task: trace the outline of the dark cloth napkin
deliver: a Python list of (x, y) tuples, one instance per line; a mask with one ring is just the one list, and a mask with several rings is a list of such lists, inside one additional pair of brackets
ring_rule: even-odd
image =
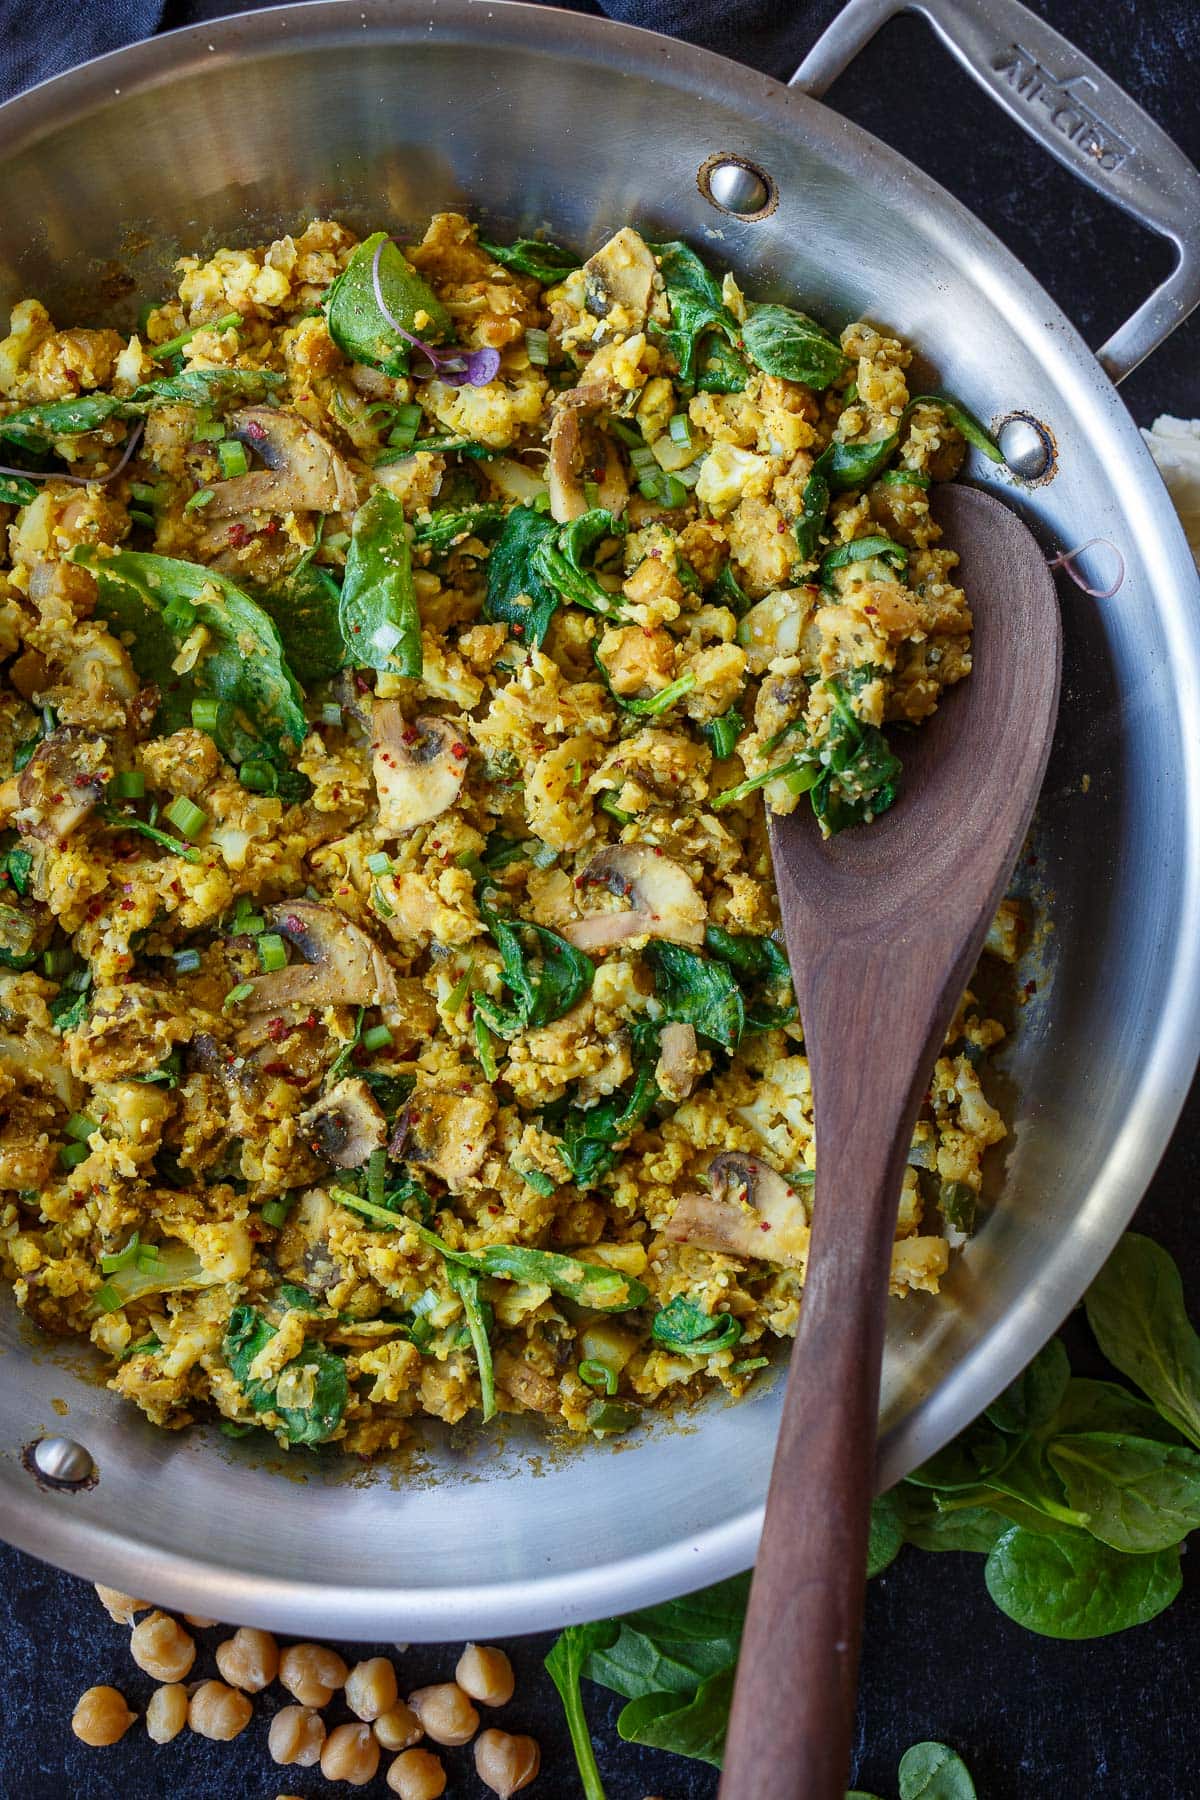
[[(159, 29), (172, 29), (271, 4), (271, 0), (145, 0), (0, 0), (0, 100), (88, 59), (150, 35)], [(806, 47), (838, 8), (835, 0), (666, 0), (558, 0), (572, 11), (606, 14), (616, 20), (686, 39), (783, 78), (790, 75)]]

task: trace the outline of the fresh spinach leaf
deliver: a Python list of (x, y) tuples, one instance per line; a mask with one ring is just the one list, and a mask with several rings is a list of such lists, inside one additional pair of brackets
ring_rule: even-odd
[(590, 990), (596, 969), (592, 960), (551, 929), (529, 921), (508, 919), (480, 902), (480, 916), (502, 955), (501, 979), (514, 998), (508, 1007), (482, 991), (474, 996), (475, 1007), (493, 1030), (507, 1039), (522, 1030), (545, 1026), (563, 1016)]
[(487, 567), (487, 588), (483, 611), (488, 621), (504, 623), (530, 647), (540, 647), (560, 602), (559, 591), (534, 567), (534, 552), (557, 534), (558, 528), (552, 518), (529, 507), (517, 506), (510, 511), (498, 539), (490, 551)]
[(963, 1760), (948, 1746), (935, 1742), (924, 1742), (912, 1746), (903, 1754), (898, 1771), (900, 1800), (976, 1800), (976, 1788)]
[(629, 1702), (617, 1717), (617, 1731), (622, 1740), (668, 1751), (721, 1767), (736, 1668), (731, 1666), (710, 1677), (696, 1689), (694, 1695), (683, 1697), (670, 1693), (654, 1693)]
[(1178, 1268), (1165, 1250), (1143, 1235), (1126, 1233), (1086, 1295), (1087, 1318), (1100, 1349), (1112, 1364), (1141, 1388), (1160, 1414), (1196, 1446), (1200, 1446), (1200, 1340), (1187, 1315)]
[(742, 1328), (738, 1320), (730, 1314), (713, 1315), (683, 1295), (678, 1295), (654, 1316), (651, 1331), (652, 1340), (668, 1351), (685, 1356), (707, 1357), (736, 1345), (742, 1337)]
[[(824, 684), (836, 703), (821, 750), (822, 772), (811, 790), (811, 805), (827, 836), (868, 821), (894, 804), (901, 765), (880, 729), (858, 719), (850, 704), (850, 692), (863, 683), (830, 679)], [(875, 671), (866, 669), (855, 674), (869, 678)]]
[(39, 491), (37, 483), (16, 475), (6, 474), (0, 476), (0, 504), (19, 506), (29, 505), (36, 497)]
[[(98, 582), (98, 613), (128, 644), (137, 673), (160, 688), (158, 726), (169, 733), (191, 723), (191, 700), (208, 695), (219, 701), (218, 723), (211, 734), (225, 755), (235, 762), (261, 758), (282, 775), (290, 773), (289, 758), (302, 743), (307, 729), (300, 691), (284, 656), (279, 634), (269, 615), (234, 583), (213, 569), (149, 553), (76, 546), (70, 559), (91, 570)], [(208, 639), (192, 670), (182, 675), (173, 669), (180, 645), (198, 624), (204, 627)]]
[(1178, 1444), (1184, 1441), (1183, 1436), (1150, 1405), (1114, 1383), (1072, 1376), (1048, 1430), (1050, 1436), (1092, 1431), (1120, 1433), (1161, 1442)]
[(506, 514), (503, 506), (489, 503), (477, 505), (460, 510), (444, 509), (432, 512), (429, 518), (415, 526), (414, 543), (417, 548), (428, 550), (433, 557), (444, 557), (458, 543), (468, 537), (477, 537), (485, 540), (496, 535), (503, 525)]
[(840, 545), (827, 553), (820, 565), (820, 583), (828, 591), (831, 587), (830, 578), (835, 571), (861, 561), (878, 560), (892, 566), (901, 577), (907, 572), (909, 558), (907, 549), (884, 535), (872, 534)]
[[(678, 379), (682, 386), (695, 386), (702, 371), (712, 391), (733, 392), (744, 388), (749, 371), (733, 345), (740, 335), (737, 321), (724, 304), (721, 284), (689, 246), (678, 240), (650, 246), (659, 262), (671, 314), (669, 329), (653, 328), (654, 334), (678, 364)], [(725, 349), (713, 352), (716, 338), (727, 340)]]
[(589, 1656), (614, 1642), (619, 1628), (614, 1621), (606, 1620), (567, 1628), (559, 1635), (545, 1660), (545, 1666), (561, 1697), (583, 1790), (584, 1800), (606, 1800), (582, 1701), (580, 1678)]
[(1060, 1338), (1054, 1337), (1047, 1343), (1023, 1372), (985, 1411), (985, 1418), (1005, 1433), (1019, 1435), (1049, 1423), (1058, 1410), (1064, 1398), (1070, 1378), (1070, 1365), (1066, 1350)]
[(409, 369), (410, 345), (398, 335), (380, 309), (374, 293), (373, 267), (376, 250), (383, 243), (379, 264), (380, 288), (389, 311), (413, 335), (433, 343), (453, 336), (450, 316), (431, 288), (384, 232), (374, 233), (356, 247), (344, 269), (331, 286), (325, 300), (326, 321), (332, 341), (354, 361), (374, 366), (393, 376), (403, 376)]
[(532, 570), (542, 584), (555, 591), (562, 600), (610, 618), (621, 616), (621, 595), (607, 592), (587, 563), (601, 542), (610, 536), (624, 536), (626, 525), (603, 508), (593, 508), (537, 540), (530, 558)]
[(330, 572), (307, 555), (293, 569), (269, 587), (254, 587), (251, 593), (276, 625), (287, 662), (300, 683), (307, 691), (337, 674), (346, 661), (346, 649), (339, 621), (340, 589)]
[(1014, 1526), (997, 1541), (985, 1563), (985, 1580), (990, 1595), (1001, 1611), (1025, 1628), (1051, 1638), (1074, 1640), (1108, 1635), (1156, 1618), (1177, 1596), (1181, 1587), (1178, 1547), (1138, 1556), (1124, 1555), (1083, 1532), (1061, 1531), (1049, 1536)]
[(253, 1306), (239, 1305), (232, 1311), (223, 1343), (223, 1353), (230, 1369), (255, 1413), (276, 1412), (284, 1434), (291, 1443), (315, 1445), (329, 1441), (340, 1423), (348, 1401), (348, 1381), (344, 1359), (325, 1350), (321, 1344), (308, 1344), (269, 1382), (250, 1378), (248, 1369), (255, 1358), (277, 1334), (276, 1329)]
[(496, 1408), (493, 1361), (489, 1334), (493, 1309), (481, 1297), (479, 1276), (471, 1270), (446, 1262), (446, 1274), (449, 1284), (461, 1301), (475, 1356), (480, 1384), (483, 1423), (487, 1423), (494, 1416)]
[(558, 1121), (559, 1147), (574, 1180), (580, 1187), (592, 1187), (614, 1164), (618, 1149), (624, 1145), (646, 1118), (660, 1096), (654, 1073), (658, 1056), (656, 1028), (642, 1025), (633, 1027), (635, 1073), (632, 1086), (591, 1107), (569, 1106)]
[(1087, 1515), (1089, 1533), (1115, 1549), (1136, 1555), (1168, 1549), (1200, 1525), (1200, 1455), (1193, 1449), (1115, 1433), (1094, 1431), (1056, 1436), (1047, 1446), (1047, 1458), (1064, 1484), (1069, 1505)]
[(691, 1024), (695, 1030), (731, 1054), (739, 1045), (745, 1026), (745, 1005), (741, 991), (727, 966), (680, 945), (658, 939), (646, 947), (645, 958), (654, 973), (656, 995), (662, 1005), (665, 1020)]
[(797, 381), (815, 389), (824, 389), (844, 374), (850, 363), (838, 342), (815, 321), (805, 314), (782, 305), (752, 305), (741, 333), (741, 342), (750, 360), (767, 374)]
[(580, 267), (580, 261), (573, 252), (551, 242), (534, 239), (519, 239), (510, 245), (503, 245), (479, 238), (479, 247), (496, 262), (518, 273), (529, 276), (546, 286), (559, 284), (566, 274)]
[(904, 1481), (893, 1493), (901, 1522), (905, 1541), (927, 1552), (964, 1551), (987, 1554), (1002, 1535), (1012, 1528), (1013, 1520), (993, 1507), (973, 1503), (970, 1494), (942, 1497)]
[(898, 1504), (891, 1492), (875, 1497), (871, 1508), (867, 1558), (867, 1574), (868, 1580), (882, 1572), (894, 1561), (903, 1544), (905, 1535)]
[(355, 515), (339, 606), (339, 624), (350, 663), (411, 678), (420, 678), (423, 666), (421, 626), (412, 574), (410, 546), (402, 504), (383, 488), (374, 490)]

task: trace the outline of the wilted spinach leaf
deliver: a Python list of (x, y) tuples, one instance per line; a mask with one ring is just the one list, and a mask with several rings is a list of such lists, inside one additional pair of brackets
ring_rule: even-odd
[(510, 245), (502, 245), (480, 238), (479, 247), (496, 262), (519, 273), (532, 277), (545, 285), (557, 285), (568, 273), (582, 265), (573, 252), (551, 242), (533, 239), (519, 239)]
[(510, 511), (498, 539), (489, 553), (484, 615), (489, 621), (507, 624), (528, 645), (540, 648), (560, 600), (559, 592), (533, 566), (534, 551), (559, 530), (552, 518), (529, 507), (517, 506)]
[[(384, 244), (379, 264), (380, 288), (389, 310), (411, 334), (434, 344), (452, 336), (451, 318), (431, 288), (383, 232), (373, 234), (357, 246), (345, 268), (331, 286), (324, 305), (330, 337), (354, 361), (373, 365), (394, 376), (407, 374), (411, 346), (397, 334), (380, 309), (374, 293), (373, 266), (377, 246)], [(415, 323), (418, 314), (424, 315), (421, 325)]]
[(742, 344), (751, 361), (767, 374), (797, 381), (815, 389), (823, 389), (843, 375), (849, 365), (847, 357), (836, 340), (809, 316), (785, 306), (771, 304), (752, 306), (741, 332)]
[(691, 1356), (706, 1357), (736, 1345), (742, 1337), (742, 1328), (738, 1320), (730, 1314), (713, 1315), (684, 1295), (678, 1295), (656, 1314), (652, 1324), (651, 1335), (655, 1343), (674, 1353)]
[(550, 1024), (570, 1010), (590, 988), (596, 971), (592, 960), (552, 930), (532, 922), (505, 918), (481, 902), (479, 914), (501, 953), (502, 980), (514, 999), (508, 1007), (482, 991), (475, 993), (474, 1004), (492, 1029), (507, 1039), (520, 1031)]
[(459, 542), (468, 537), (490, 538), (499, 531), (505, 519), (504, 506), (489, 503), (477, 505), (460, 510), (446, 509), (436, 511), (415, 526), (414, 545), (429, 551), (435, 557), (445, 556)]
[[(266, 1382), (249, 1378), (249, 1368), (254, 1359), (278, 1333), (255, 1307), (240, 1304), (232, 1312), (223, 1343), (223, 1352), (230, 1369), (255, 1412), (276, 1412), (285, 1435), (292, 1443), (314, 1445), (329, 1441), (341, 1421), (349, 1397), (345, 1359), (326, 1351), (323, 1345), (307, 1343), (277, 1376)], [(306, 1395), (301, 1404), (288, 1404), (292, 1392)], [(285, 1390), (282, 1401), (278, 1395), (281, 1383)]]
[(583, 1187), (593, 1186), (614, 1164), (618, 1149), (631, 1137), (660, 1097), (655, 1074), (658, 1052), (657, 1027), (643, 1024), (633, 1026), (635, 1075), (630, 1087), (591, 1107), (569, 1106), (558, 1115), (556, 1127), (550, 1126), (556, 1111), (547, 1110), (546, 1127), (558, 1129), (560, 1149), (576, 1183)]
[(298, 681), (307, 689), (333, 677), (345, 664), (346, 650), (339, 622), (340, 588), (330, 572), (307, 555), (294, 568), (268, 588), (254, 587), (253, 596), (274, 621), (284, 648), (284, 654)]
[(822, 771), (811, 791), (811, 806), (828, 836), (852, 825), (863, 824), (891, 806), (896, 798), (896, 782), (902, 766), (879, 729), (858, 719), (850, 706), (849, 693), (875, 674), (872, 668), (855, 671), (856, 681), (843, 683), (831, 678), (824, 684), (835, 700), (835, 708), (822, 747)]
[(654, 972), (656, 994), (667, 1020), (691, 1024), (696, 1031), (732, 1054), (740, 1042), (745, 1024), (745, 1008), (742, 994), (728, 967), (681, 945), (658, 939), (647, 946), (645, 957)]
[(376, 488), (355, 515), (340, 597), (339, 622), (348, 660), (355, 665), (419, 679), (423, 664), (420, 620), (412, 574), (410, 546), (402, 504), (387, 489)]

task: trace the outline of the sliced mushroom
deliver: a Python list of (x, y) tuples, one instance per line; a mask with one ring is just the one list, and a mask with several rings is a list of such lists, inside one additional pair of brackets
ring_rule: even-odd
[(351, 511), (357, 506), (357, 490), (352, 471), (330, 443), (293, 413), (266, 407), (251, 407), (232, 415), (233, 435), (256, 452), (266, 467), (213, 485), (211, 499), (206, 508), (206, 517), (229, 517), (254, 511), (284, 512), (293, 510), (329, 513)]
[(703, 899), (683, 867), (649, 844), (610, 845), (591, 860), (578, 879), (582, 885), (604, 886), (611, 894), (630, 899), (631, 911), (593, 914), (565, 925), (562, 933), (577, 949), (600, 952), (632, 937), (644, 935), (697, 946), (704, 942), (706, 911)]
[(664, 1232), (668, 1239), (735, 1256), (759, 1259), (790, 1267), (803, 1266), (807, 1259), (810, 1227), (801, 1191), (762, 1160), (744, 1153), (728, 1152), (715, 1156), (708, 1170), (712, 1193), (688, 1192), (682, 1196)]
[(446, 719), (426, 714), (411, 722), (406, 719), (399, 701), (376, 701), (372, 710), (372, 756), (374, 777), (379, 799), (379, 826), (387, 835), (398, 835), (434, 819), (452, 805), (459, 795), (467, 769), (468, 749), (459, 730)]
[(109, 747), (101, 736), (73, 727), (60, 727), (40, 744), (18, 779), (18, 805), (14, 818), (23, 834), (59, 845), (85, 820), (100, 799), (113, 772)]
[(620, 320), (620, 328), (627, 334), (641, 330), (650, 308), (657, 267), (652, 251), (638, 233), (630, 227), (623, 227), (583, 264), (585, 283), (585, 303), (589, 312), (601, 319), (619, 307), (625, 316)]
[(265, 910), (270, 927), (294, 944), (306, 961), (252, 979), (245, 1005), (251, 1011), (296, 1004), (315, 1006), (395, 1003), (397, 996), (393, 973), (375, 942), (365, 932), (337, 912), (315, 903), (303, 901), (276, 905)]
[(502, 1351), (495, 1360), (495, 1378), (497, 1387), (528, 1410), (548, 1415), (561, 1412), (562, 1397), (557, 1384), (526, 1360)]
[(672, 1022), (664, 1027), (659, 1036), (659, 1057), (655, 1073), (656, 1082), (667, 1099), (676, 1102), (686, 1099), (691, 1093), (700, 1070), (696, 1031), (690, 1023)]
[(387, 1135), (386, 1119), (367, 1084), (359, 1077), (349, 1077), (340, 1081), (300, 1117), (299, 1126), (314, 1154), (336, 1167), (357, 1168), (367, 1161), (373, 1151), (384, 1146)]
[(590, 509), (585, 483), (596, 483), (595, 504), (619, 515), (628, 501), (628, 487), (622, 462), (613, 443), (589, 415), (610, 410), (628, 397), (611, 377), (607, 381), (584, 384), (563, 393), (556, 402), (548, 439), (549, 452), (548, 477), (552, 517), (565, 524)]
[(495, 1100), (488, 1086), (459, 1089), (416, 1089), (399, 1119), (390, 1150), (393, 1157), (403, 1156), (406, 1161), (442, 1179), (453, 1194), (461, 1191), (477, 1175), (488, 1153), (494, 1133)]

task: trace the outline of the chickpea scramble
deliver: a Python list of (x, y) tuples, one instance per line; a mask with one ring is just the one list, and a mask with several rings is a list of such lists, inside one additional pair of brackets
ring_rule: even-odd
[[(822, 830), (864, 826), (893, 799), (901, 767), (880, 726), (922, 720), (970, 666), (970, 614), (928, 506), (928, 488), (989, 439), (952, 401), (909, 396), (904, 346), (862, 322), (833, 337), (798, 310), (749, 303), (680, 242), (652, 246), (626, 227), (585, 262), (548, 243), (484, 244), (465, 217), (442, 213), (409, 249), (323, 221), (263, 248), (183, 259), (178, 297), (148, 312), (137, 335), (55, 326), (37, 299), (20, 302), (0, 351), (7, 568), (0, 577), (0, 869), (0, 1253), (19, 1302), (48, 1331), (87, 1334), (111, 1363), (111, 1385), (166, 1427), (213, 1406), (231, 1426), (363, 1455), (397, 1446), (414, 1416), (534, 1411), (582, 1433), (625, 1431), (644, 1409), (719, 1384), (740, 1393), (798, 1319), (813, 1161), (808, 1071), (779, 926), (758, 788), (779, 811), (807, 796)], [(893, 1260), (893, 1290), (934, 1289), (975, 1207), (983, 1153), (1005, 1129), (981, 1090), (977, 1064), (1003, 1032), (966, 996), (914, 1138)], [(1005, 908), (991, 945), (1012, 959), (1017, 915)]]

